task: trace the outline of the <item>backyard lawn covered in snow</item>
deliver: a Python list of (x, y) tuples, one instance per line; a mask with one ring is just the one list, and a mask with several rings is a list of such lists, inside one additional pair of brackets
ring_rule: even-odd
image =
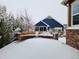
[(0, 59), (79, 59), (79, 51), (61, 42), (57, 40), (44, 38), (32, 38), (27, 40), (26, 40), (19, 42), (20, 41), (15, 41), (12, 43), (8, 45), (1, 49), (0, 50)]

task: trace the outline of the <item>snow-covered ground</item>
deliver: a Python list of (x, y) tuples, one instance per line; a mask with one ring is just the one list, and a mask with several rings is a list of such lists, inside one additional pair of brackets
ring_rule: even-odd
[(49, 33), (51, 32), (46, 31), (48, 32), (43, 32), (40, 34), (38, 35), (45, 36), (53, 36), (53, 35)]
[(79, 59), (79, 51), (67, 45), (62, 43), (61, 40), (48, 39), (44, 38), (32, 38), (21, 42), (15, 41), (12, 43), (8, 45), (0, 50), (0, 59)]
[(66, 37), (58, 37), (58, 41), (60, 41), (62, 43), (66, 44)]

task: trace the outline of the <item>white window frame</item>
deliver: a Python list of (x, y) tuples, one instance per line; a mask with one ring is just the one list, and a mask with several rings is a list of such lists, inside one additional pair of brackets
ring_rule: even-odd
[(78, 2), (79, 4), (79, 0), (74, 1), (71, 5), (71, 16), (72, 22), (71, 20), (71, 25), (74, 26), (73, 23), (73, 16), (75, 16), (75, 15), (79, 14), (79, 13), (77, 13), (73, 14), (73, 5), (77, 4)]

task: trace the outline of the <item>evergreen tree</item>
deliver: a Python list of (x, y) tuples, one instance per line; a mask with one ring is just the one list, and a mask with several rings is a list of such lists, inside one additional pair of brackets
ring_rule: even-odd
[(10, 33), (11, 34), (12, 33), (11, 24), (10, 20), (7, 13), (6, 12), (6, 7), (4, 6), (0, 6), (0, 33), (2, 33), (2, 38), (0, 40), (0, 48), (4, 46), (9, 43), (10, 43), (11, 37)]

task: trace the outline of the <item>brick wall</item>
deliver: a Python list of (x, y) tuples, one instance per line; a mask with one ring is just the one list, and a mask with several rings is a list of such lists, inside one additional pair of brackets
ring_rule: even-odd
[(66, 43), (71, 46), (79, 50), (79, 29), (67, 29), (66, 32), (67, 36), (66, 37)]

